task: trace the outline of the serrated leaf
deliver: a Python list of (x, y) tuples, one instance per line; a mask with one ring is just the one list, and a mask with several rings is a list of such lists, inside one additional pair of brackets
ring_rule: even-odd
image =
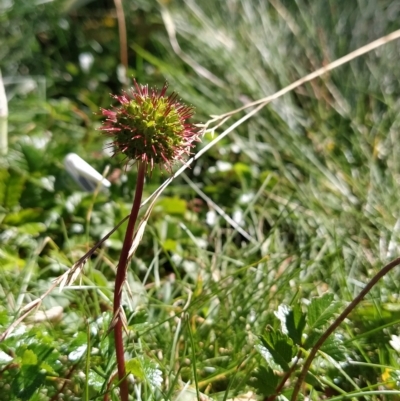
[(275, 394), (277, 386), (279, 382), (279, 376), (275, 375), (273, 370), (269, 367), (260, 366), (254, 373), (252, 378), (250, 380), (249, 384), (255, 389), (257, 394), (261, 395), (265, 398), (271, 395)]
[(51, 365), (46, 362), (45, 361), (40, 364), (40, 369), (47, 371), (45, 372), (54, 376), (58, 375)]
[(317, 298), (313, 298), (310, 305), (309, 305), (307, 318), (308, 328), (311, 332), (316, 329), (322, 328), (334, 315), (338, 310), (340, 308), (340, 304), (334, 300), (334, 294), (325, 294), (321, 297)]
[(306, 314), (302, 312), (302, 311), (299, 305), (295, 305), (288, 313), (286, 316), (286, 327), (288, 331), (288, 334), (295, 344), (302, 345), (302, 336), (306, 323)]
[(156, 387), (160, 387), (162, 380), (162, 372), (159, 370), (158, 365), (151, 360), (143, 357), (138, 358), (134, 358), (126, 362), (125, 366), (127, 373), (131, 373), (138, 379), (144, 381), (153, 388)]
[(31, 365), (21, 370), (21, 373), (16, 381), (13, 382), (13, 387), (15, 392), (21, 400), (30, 400), (36, 391), (45, 383), (46, 375), (38, 369), (37, 365)]
[(323, 332), (322, 330), (314, 330), (308, 335), (306, 340), (303, 346), (305, 349), (309, 349), (318, 341), (321, 336)]
[(284, 371), (287, 371), (289, 368), (289, 363), (294, 356), (297, 350), (296, 346), (293, 345), (293, 340), (279, 330), (275, 331), (273, 328), (269, 328), (266, 335), (260, 337), (263, 344), (271, 354), (275, 362), (281, 366)]
[(29, 349), (25, 350), (21, 360), (21, 364), (24, 365), (37, 365), (38, 361), (37, 355), (32, 351), (32, 350)]
[(320, 350), (328, 355), (337, 361), (346, 360), (346, 350), (343, 344), (343, 342), (341, 338), (338, 334), (334, 333), (324, 342), (324, 343), (320, 349)]
[(90, 369), (87, 380), (88, 381), (88, 385), (92, 387), (97, 391), (100, 391), (102, 388), (104, 384), (104, 378), (94, 371)]
[(10, 209), (18, 205), (23, 191), (26, 179), (22, 176), (15, 173), (12, 173), (7, 181), (5, 194), (3, 198), (3, 207)]
[(276, 362), (271, 354), (267, 348), (260, 343), (255, 345), (255, 348), (263, 358), (266, 362), (269, 367), (275, 371), (282, 373), (283, 373), (283, 370), (280, 365)]

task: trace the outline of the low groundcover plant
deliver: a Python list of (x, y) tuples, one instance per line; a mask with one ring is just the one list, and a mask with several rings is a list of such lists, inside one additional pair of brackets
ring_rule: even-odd
[(195, 142), (200, 141), (201, 131), (194, 125), (186, 121), (193, 116), (194, 108), (181, 103), (176, 93), (166, 95), (168, 85), (164, 85), (161, 91), (141, 85), (134, 81), (134, 87), (120, 95), (111, 96), (120, 103), (111, 109), (102, 109), (102, 114), (106, 119), (101, 129), (105, 134), (111, 138), (111, 145), (114, 150), (114, 155), (123, 154), (126, 163), (137, 162), (138, 173), (135, 194), (117, 269), (114, 294), (113, 323), (117, 362), (121, 396), (122, 401), (128, 401), (128, 383), (126, 379), (123, 338), (124, 316), (121, 306), (121, 298), (123, 285), (125, 281), (130, 252), (135, 234), (135, 227), (140, 207), (146, 173), (151, 174), (156, 165), (171, 171), (172, 165), (178, 161), (184, 161), (186, 156), (190, 154)]

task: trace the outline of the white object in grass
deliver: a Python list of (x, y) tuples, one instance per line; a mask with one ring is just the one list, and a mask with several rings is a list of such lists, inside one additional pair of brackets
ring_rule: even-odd
[(67, 171), (70, 175), (80, 187), (84, 190), (88, 192), (93, 192), (99, 185), (104, 188), (109, 188), (112, 184), (106, 179), (97, 171), (90, 165), (78, 155), (74, 153), (69, 153), (64, 160), (64, 164)]
[(396, 335), (391, 335), (391, 340), (389, 342), (392, 347), (399, 353), (400, 353), (400, 337)]

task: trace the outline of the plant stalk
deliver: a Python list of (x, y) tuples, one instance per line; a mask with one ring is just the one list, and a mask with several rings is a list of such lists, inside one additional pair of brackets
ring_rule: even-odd
[(382, 268), (367, 284), (363, 289), (344, 310), (328, 328), (312, 348), (303, 366), (293, 390), (292, 394), (291, 401), (296, 401), (302, 384), (305, 378), (313, 360), (315, 357), (318, 351), (330, 335), (334, 332), (350, 313), (364, 298), (378, 281), (388, 273), (392, 269), (400, 264), (400, 258), (397, 258)]
[(123, 333), (123, 317), (121, 314), (121, 304), (123, 284), (125, 283), (127, 269), (129, 252), (133, 241), (136, 223), (140, 207), (143, 191), (146, 168), (147, 167), (145, 162), (140, 162), (139, 166), (134, 200), (129, 218), (124, 240), (118, 264), (115, 282), (114, 299), (114, 334), (116, 354), (121, 400), (124, 401), (128, 401), (129, 398), (128, 383), (126, 379), (126, 374), (124, 354)]

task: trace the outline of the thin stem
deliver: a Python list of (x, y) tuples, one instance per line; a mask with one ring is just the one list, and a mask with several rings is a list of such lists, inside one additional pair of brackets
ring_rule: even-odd
[(138, 217), (143, 190), (146, 167), (146, 163), (140, 161), (137, 179), (135, 195), (129, 219), (117, 269), (114, 294), (114, 332), (116, 355), (117, 362), (120, 392), (121, 398), (122, 401), (128, 401), (129, 392), (128, 391), (128, 383), (126, 379), (123, 338), (123, 316), (121, 313), (121, 306), (122, 290), (126, 276), (129, 252), (133, 242), (135, 225)]
[(312, 362), (320, 348), (327, 339), (338, 327), (355, 307), (359, 304), (377, 282), (391, 270), (400, 264), (400, 258), (397, 258), (381, 269), (370, 281), (359, 294), (345, 309), (339, 316), (323, 334), (311, 350), (305, 362), (292, 393), (291, 401), (296, 401), (301, 386), (311, 365)]
[(70, 381), (71, 380), (69, 380), (72, 375), (72, 374), (77, 367), (78, 367), (79, 363), (77, 363), (71, 367), (66, 375), (65, 374), (64, 380), (62, 385), (58, 390), (52, 397), (50, 400), (51, 401), (56, 401), (58, 398), (59, 400), (59, 395), (63, 392), (65, 388)]
[(114, 0), (115, 7), (117, 16), (119, 33), (120, 45), (120, 55), (121, 63), (125, 68), (125, 77), (126, 79), (126, 74), (128, 67), (128, 57), (127, 36), (127, 32), (126, 27), (125, 16), (123, 8), (122, 0)]
[(288, 371), (285, 374), (282, 380), (275, 390), (275, 394), (272, 395), (265, 398), (264, 401), (275, 401), (275, 400), (280, 394), (286, 382), (291, 376), (297, 366), (297, 365), (302, 354), (302, 351), (300, 350), (297, 355), (295, 361)]

